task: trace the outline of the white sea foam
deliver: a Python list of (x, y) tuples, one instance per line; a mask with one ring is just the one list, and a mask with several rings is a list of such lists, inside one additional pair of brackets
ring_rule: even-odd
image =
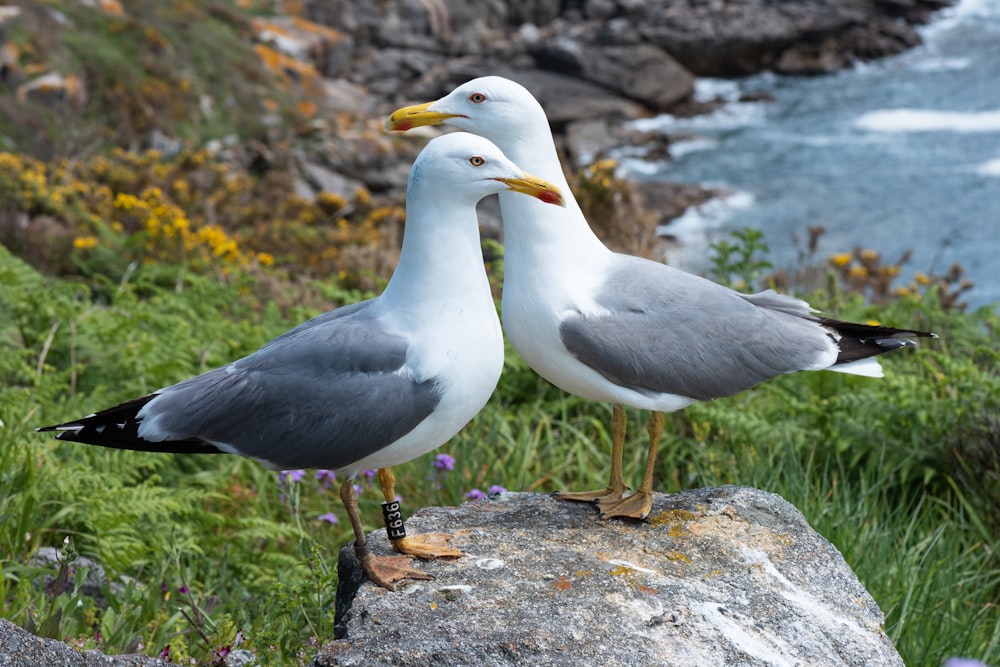
[(637, 175), (647, 177), (658, 175), (662, 168), (663, 162), (657, 161), (647, 161), (638, 156), (620, 150), (610, 151), (610, 156), (618, 162), (619, 167), (624, 174), (633, 176)]
[(1000, 16), (1000, 3), (995, 0), (962, 0), (947, 12), (963, 18), (972, 17), (984, 18), (989, 17), (996, 17)]
[(932, 73), (937, 72), (959, 71), (968, 68), (972, 63), (972, 59), (965, 57), (925, 57), (912, 63), (911, 68), (916, 71)]
[(687, 155), (698, 152), (718, 148), (720, 144), (717, 140), (700, 137), (687, 140), (675, 141), (669, 145), (669, 151), (671, 156), (675, 159), (680, 159)]
[(926, 38), (948, 31), (960, 23), (973, 19), (995, 19), (1000, 17), (1000, 3), (995, 0), (962, 0), (954, 6), (945, 8), (937, 13), (935, 19), (920, 28), (920, 33)]
[(630, 122), (630, 126), (641, 131), (655, 131), (665, 133), (683, 131), (723, 131), (761, 125), (766, 121), (766, 102), (736, 102), (727, 104), (712, 112), (691, 117), (681, 118), (668, 114), (645, 119), (638, 119)]
[(738, 101), (740, 94), (740, 88), (738, 83), (734, 81), (722, 79), (704, 78), (699, 78), (695, 80), (694, 89), (694, 99), (700, 102), (707, 102), (719, 99), (729, 102), (734, 102)]
[[(659, 234), (675, 238), (678, 242), (677, 247), (668, 250), (666, 259), (669, 264), (697, 273), (703, 272), (707, 267), (710, 245), (726, 225), (739, 211), (753, 206), (756, 200), (751, 192), (729, 190), (726, 194), (709, 200), (701, 205), (688, 208), (683, 214), (657, 230)], [(705, 186), (726, 189), (725, 185), (706, 183)]]
[(982, 132), (1000, 132), (1000, 110), (973, 112), (961, 112), (903, 108), (872, 111), (864, 114), (855, 120), (854, 126), (860, 129), (875, 132), (903, 133), (916, 132), (957, 132), (961, 133)]
[(978, 166), (976, 170), (977, 173), (984, 176), (1000, 177), (1000, 158), (996, 158), (988, 161)]

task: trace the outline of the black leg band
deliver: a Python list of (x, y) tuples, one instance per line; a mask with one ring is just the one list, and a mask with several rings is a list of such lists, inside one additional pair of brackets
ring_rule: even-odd
[(390, 540), (395, 540), (405, 538), (406, 536), (405, 526), (400, 509), (400, 504), (397, 500), (392, 502), (382, 502), (382, 508), (387, 535)]

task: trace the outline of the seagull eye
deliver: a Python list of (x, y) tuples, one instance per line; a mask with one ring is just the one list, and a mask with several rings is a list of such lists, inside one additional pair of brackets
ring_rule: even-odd
[(470, 95), (468, 99), (474, 104), (481, 104), (485, 102), (487, 98), (484, 94), (476, 92)]
[(485, 159), (477, 155), (478, 156), (473, 156), (469, 158), (469, 163), (475, 167), (479, 167), (485, 164)]

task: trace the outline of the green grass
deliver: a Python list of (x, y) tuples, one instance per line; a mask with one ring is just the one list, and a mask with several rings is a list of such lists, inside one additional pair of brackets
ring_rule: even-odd
[(109, 145), (130, 146), (146, 144), (153, 129), (180, 140), (197, 143), (237, 133), (245, 139), (263, 136), (267, 129), (261, 119), (263, 98), (272, 99), (283, 119), (294, 125), (295, 94), (283, 89), (260, 62), (248, 37), (251, 15), (228, 0), (177, 0), (167, 3), (150, 0), (131, 0), (122, 16), (110, 15), (83, 3), (52, 0), (44, 5), (24, 3), (10, 39), (22, 52), (22, 65), (45, 64), (47, 69), (83, 78), (87, 95), (78, 106), (55, 107), (39, 103), (21, 103), (12, 95), (0, 97), (0, 146), (46, 158), (69, 155), (77, 157), (105, 151)]
[[(336, 551), (352, 537), (335, 489), (326, 489), (310, 475), (291, 487), (251, 461), (229, 456), (187, 457), (126, 452), (52, 441), (31, 429), (91, 412), (240, 357), (312, 313), (258, 304), (250, 278), (226, 281), (188, 275), (165, 279), (176, 268), (142, 267), (122, 285), (49, 281), (0, 249), (0, 615), (41, 634), (110, 652), (137, 651), (208, 662), (242, 630), (244, 641), (267, 664), (308, 663), (311, 643), (332, 639)], [(1000, 665), (1000, 432), (1000, 381), (995, 344), (1000, 318), (989, 310), (969, 314), (939, 311), (930, 295), (897, 300), (880, 317), (890, 323), (934, 328), (943, 338), (886, 358), (887, 378), (874, 380), (829, 373), (804, 373), (779, 379), (730, 399), (697, 405), (669, 417), (657, 469), (657, 489), (666, 492), (719, 484), (743, 484), (776, 492), (797, 506), (817, 530), (839, 548), (886, 614), (886, 629), (909, 665), (938, 667), (946, 657), (960, 655)], [(540, 380), (512, 353), (498, 392), (475, 420), (442, 449), (395, 469), (405, 509), (462, 502), (469, 489), (501, 485), (511, 490), (588, 489), (606, 483), (611, 407), (568, 396)], [(62, 546), (68, 536), (74, 550), (99, 562), (116, 585), (103, 608), (72, 586), (57, 595), (35, 584), (42, 571), (30, 561), (39, 546)], [(630, 483), (636, 484), (644, 462), (647, 414), (631, 410), (625, 464)], [(826, 304), (817, 303), (845, 318), (868, 319), (873, 309), (847, 296)], [(379, 527), (378, 490), (362, 480), (361, 511), (368, 528)], [(439, 452), (455, 457), (454, 470), (438, 471), (433, 462)], [(340, 518), (334, 526), (318, 518), (330, 511)], [(327, 286), (332, 301), (346, 296)]]

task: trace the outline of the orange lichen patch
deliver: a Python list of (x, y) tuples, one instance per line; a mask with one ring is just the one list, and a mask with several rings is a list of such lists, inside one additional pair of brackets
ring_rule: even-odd
[(278, 4), (282, 13), (288, 15), (301, 15), (304, 11), (304, 2), (301, 0), (279, 0)]
[(297, 105), (297, 110), (304, 118), (311, 118), (315, 117), (318, 111), (318, 106), (314, 103), (306, 100), (302, 100)]
[(284, 54), (273, 48), (264, 44), (255, 44), (254, 50), (265, 66), (273, 72), (290, 81), (298, 83), (308, 90), (319, 92), (319, 73), (313, 65), (296, 59)]
[(74, 75), (64, 76), (56, 72), (51, 72), (41, 76), (18, 87), (16, 95), (19, 101), (24, 102), (31, 101), (49, 104), (61, 102), (69, 102), (77, 106), (84, 102), (84, 89), (80, 78)]
[(277, 23), (263, 19), (256, 18), (251, 21), (252, 27), (259, 37), (266, 39), (269, 37), (268, 33), (272, 33), (279, 36), (288, 37), (292, 36), (291, 31)]
[(299, 16), (293, 16), (292, 21), (293, 25), (302, 31), (320, 36), (329, 41), (336, 42), (342, 39), (342, 35), (336, 30), (330, 27), (310, 21)]
[(32, 77), (43, 74), (48, 68), (47, 63), (32, 63), (24, 66), (23, 71), (26, 77)]
[(560, 577), (552, 584), (555, 589), (559, 591), (563, 591), (567, 590), (572, 587), (572, 584), (565, 575)]
[(125, 15), (124, 8), (119, 0), (97, 0), (96, 4), (98, 9), (108, 16), (124, 17)]

